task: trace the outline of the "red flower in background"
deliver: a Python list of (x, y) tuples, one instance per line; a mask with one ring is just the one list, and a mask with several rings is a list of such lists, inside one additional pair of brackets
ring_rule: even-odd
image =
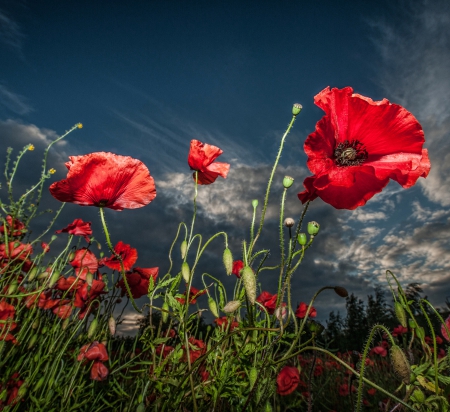
[(91, 344), (87, 344), (82, 347), (79, 354), (77, 358), (78, 361), (86, 360), (87, 361), (94, 361), (91, 369), (90, 376), (92, 380), (102, 381), (106, 379), (109, 373), (109, 371), (105, 365), (101, 362), (107, 361), (109, 358), (105, 346), (97, 341), (95, 341)]
[[(262, 304), (267, 310), (267, 311), (270, 315), (274, 314), (276, 307), (277, 298), (277, 294), (272, 294), (268, 292), (264, 291), (257, 297), (256, 301)], [(287, 303), (283, 302), (282, 306), (283, 308), (287, 305), (285, 304)]]
[(408, 328), (404, 327), (401, 324), (393, 329), (392, 336), (399, 336), (408, 332)]
[(68, 170), (67, 178), (55, 183), (50, 186), (50, 192), (57, 200), (74, 203), (85, 206), (93, 206), (110, 208), (116, 210), (140, 208), (150, 203), (157, 196), (153, 178), (150, 175), (148, 168), (139, 160), (126, 156), (122, 156), (111, 153), (97, 152), (81, 156), (69, 156), (70, 161), (65, 163)]
[(94, 274), (98, 269), (99, 264), (97, 259), (93, 252), (92, 252), (86, 248), (83, 248), (76, 251), (73, 259), (69, 262), (74, 269), (76, 274), (80, 279), (85, 280), (88, 272)]
[[(115, 253), (121, 257), (123, 264), (125, 270), (130, 270), (136, 261), (138, 256), (137, 253), (137, 249), (133, 248), (129, 245), (121, 241), (119, 241), (114, 248)], [(114, 255), (108, 258), (103, 258), (100, 263), (114, 270), (121, 271), (121, 265), (119, 259)]]
[[(227, 328), (229, 323), (230, 323), (228, 317), (224, 316), (225, 317), (215, 318), (214, 321), (216, 323), (217, 327), (224, 329), (223, 330)], [(239, 326), (239, 323), (238, 322), (233, 320), (230, 325), (230, 332), (232, 331)]]
[[(301, 302), (298, 307), (295, 313), (295, 316), (302, 319), (303, 318), (305, 317), (307, 312), (308, 306), (306, 303), (302, 302)], [(317, 312), (315, 308), (312, 306), (311, 308), (308, 316), (309, 318), (313, 318), (317, 316)]]
[[(135, 267), (132, 272), (126, 272), (126, 278), (131, 292), (134, 299), (140, 298), (148, 293), (149, 281), (151, 277), (155, 283), (158, 275), (159, 267), (149, 268), (143, 268)], [(122, 278), (118, 283), (117, 286), (121, 288), (123, 292), (123, 294), (127, 293), (125, 282)]]
[(354, 209), (365, 204), (375, 194), (381, 192), (391, 179), (396, 181), (405, 188), (413, 186), (419, 177), (426, 177), (431, 169), (427, 150), (422, 148), (424, 141), (424, 134), (421, 126), (412, 114), (399, 105), (391, 104), (388, 100), (376, 101), (354, 93), (351, 87), (340, 89), (327, 87), (314, 97), (315, 104), (324, 110), (326, 114), (316, 125), (316, 130), (308, 136), (304, 145), (308, 159), (307, 166), (314, 175), (306, 178), (303, 184), (306, 190), (297, 195), (303, 203), (318, 197), (338, 209)]
[(25, 244), (18, 242), (13, 241), (8, 243), (8, 248), (5, 243), (0, 245), (0, 259), (25, 261), (33, 252), (33, 247), (29, 244)]
[(76, 219), (70, 224), (64, 228), (60, 230), (55, 231), (55, 233), (59, 234), (60, 233), (68, 233), (74, 235), (83, 236), (85, 240), (90, 244), (90, 240), (88, 236), (92, 234), (91, 223), (92, 222), (85, 222), (81, 219), (77, 218), (79, 219)]
[(387, 355), (387, 349), (382, 346), (376, 346), (370, 350), (369, 355), (371, 356), (374, 354), (381, 355), (379, 356), (386, 357)]
[(15, 314), (15, 307), (9, 304), (4, 300), (0, 302), (0, 321), (2, 321), (0, 324), (0, 341), (4, 340), (5, 341), (12, 341), (13, 343), (17, 343), (15, 337), (9, 332), (15, 329), (18, 325), (14, 322), (11, 322)]
[(26, 232), (27, 230), (25, 226), (22, 222), (17, 219), (13, 219), (10, 215), (7, 215), (5, 221), (6, 219), (6, 228), (4, 224), (0, 226), (0, 233), (5, 234), (5, 230), (9, 237), (10, 236), (19, 236)]
[(300, 375), (298, 370), (296, 367), (288, 366), (284, 366), (278, 375), (276, 380), (277, 384), (277, 394), (284, 396), (291, 394), (297, 388), (300, 381)]
[[(206, 294), (206, 289), (200, 290), (192, 286), (191, 286), (189, 294), (189, 303), (191, 304), (195, 304), (199, 296)], [(183, 304), (185, 303), (185, 298), (176, 298), (176, 300)]]
[(441, 326), (441, 333), (444, 338), (448, 341), (450, 341), (450, 337), (446, 329), (446, 326), (450, 331), (450, 315), (446, 318), (445, 322), (445, 326), (443, 323)]
[(244, 268), (244, 264), (242, 260), (238, 260), (233, 262), (232, 273), (239, 278), (240, 278), (240, 273), (243, 268)]
[[(215, 146), (203, 143), (197, 140), (191, 140), (190, 149), (188, 157), (188, 163), (191, 169), (198, 171), (198, 184), (206, 185), (214, 182), (219, 175), (226, 179), (230, 166), (228, 163), (214, 162), (214, 160), (224, 152), (221, 149)], [(195, 180), (195, 172), (193, 176)]]

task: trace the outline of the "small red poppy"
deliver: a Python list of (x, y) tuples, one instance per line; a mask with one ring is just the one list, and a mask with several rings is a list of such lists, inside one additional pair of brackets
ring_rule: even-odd
[(284, 396), (291, 394), (297, 388), (300, 381), (300, 376), (299, 372), (297, 368), (292, 366), (284, 366), (278, 375), (276, 380), (277, 384), (277, 394)]
[(450, 336), (447, 331), (447, 329), (450, 330), (450, 314), (446, 319), (444, 324), (441, 325), (441, 333), (444, 338), (448, 341), (450, 341)]
[[(129, 245), (121, 241), (119, 241), (114, 248), (115, 253), (121, 256), (123, 264), (125, 270), (130, 270), (136, 261), (138, 256), (137, 253), (137, 249), (133, 248)], [(114, 255), (108, 258), (103, 258), (100, 263), (114, 270), (121, 271), (121, 265), (119, 259)]]
[(404, 189), (413, 186), (419, 177), (426, 177), (431, 169), (427, 150), (422, 148), (425, 140), (422, 127), (413, 115), (401, 106), (391, 103), (386, 99), (376, 101), (353, 92), (351, 86), (340, 89), (327, 87), (314, 97), (315, 104), (324, 110), (326, 114), (316, 125), (316, 129), (305, 141), (304, 148), (308, 158), (307, 166), (314, 175), (307, 177), (303, 183), (306, 190), (297, 195), (303, 203), (318, 197), (338, 209), (354, 209), (364, 204), (387, 185), (390, 179), (397, 181)]
[[(135, 267), (131, 272), (127, 272), (126, 275), (127, 281), (131, 292), (134, 299), (137, 299), (147, 294), (149, 285), (150, 277), (151, 277), (155, 283), (158, 275), (159, 267), (149, 268), (143, 268)], [(128, 292), (127, 291), (124, 280), (122, 279), (118, 282), (117, 286), (121, 288), (124, 294)]]
[(76, 219), (70, 224), (64, 228), (60, 230), (55, 231), (55, 233), (59, 234), (60, 233), (68, 233), (74, 235), (83, 236), (85, 240), (90, 244), (90, 240), (88, 236), (92, 234), (91, 223), (92, 222), (85, 222), (81, 219), (77, 218), (79, 219)]
[(90, 376), (92, 380), (101, 381), (105, 380), (108, 376), (109, 375), (109, 371), (107, 367), (100, 361), (95, 361), (91, 369)]
[(74, 269), (76, 274), (80, 279), (85, 280), (88, 272), (94, 274), (98, 269), (99, 264), (97, 259), (93, 252), (86, 248), (83, 248), (76, 251), (73, 259), (69, 262)]
[[(303, 318), (305, 317), (307, 312), (308, 306), (306, 303), (302, 302), (301, 302), (298, 307), (295, 313), (295, 316), (302, 319)], [(317, 312), (315, 308), (312, 306), (311, 308), (308, 316), (309, 318), (313, 318), (317, 316)]]
[(97, 152), (81, 156), (69, 156), (70, 161), (65, 163), (68, 170), (67, 178), (53, 183), (50, 187), (50, 193), (58, 200), (62, 202), (69, 202), (85, 206), (93, 206), (110, 208), (116, 210), (140, 208), (150, 203), (156, 197), (156, 191), (154, 181), (150, 174), (148, 169), (140, 160), (127, 156), (122, 156), (107, 152)]
[(242, 260), (238, 260), (233, 262), (232, 273), (239, 278), (241, 277), (240, 274), (241, 270), (244, 268), (244, 264)]
[[(188, 157), (188, 163), (191, 169), (198, 171), (198, 184), (205, 185), (213, 183), (219, 175), (226, 179), (230, 166), (228, 163), (214, 162), (214, 160), (224, 152), (221, 149), (215, 146), (204, 143), (197, 140), (191, 140), (190, 149)], [(195, 172), (193, 176), (195, 180)]]

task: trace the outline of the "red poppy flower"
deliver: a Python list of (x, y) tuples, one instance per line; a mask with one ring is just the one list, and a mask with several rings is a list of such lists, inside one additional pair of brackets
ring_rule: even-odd
[[(121, 241), (119, 241), (114, 248), (115, 253), (121, 256), (123, 264), (125, 270), (130, 270), (136, 261), (138, 256), (137, 253), (137, 249), (133, 248)], [(112, 257), (107, 258), (103, 258), (101, 261), (102, 264), (114, 270), (121, 271), (121, 265), (119, 259), (114, 255), (110, 256)]]
[(369, 355), (371, 356), (374, 354), (381, 355), (379, 356), (386, 357), (387, 355), (387, 350), (382, 346), (376, 346), (370, 350)]
[(15, 307), (7, 303), (6, 301), (2, 300), (0, 303), (0, 320), (3, 321), (0, 325), (0, 341), (4, 340), (5, 341), (12, 341), (13, 343), (17, 343), (15, 337), (9, 332), (13, 330), (17, 327), (17, 323), (11, 322), (15, 314)]
[(18, 242), (13, 241), (8, 243), (8, 248), (5, 243), (0, 245), (0, 259), (14, 260), (16, 259), (21, 261), (25, 261), (33, 252), (32, 246), (29, 244), (25, 244)]
[(106, 284), (102, 281), (95, 279), (93, 279), (91, 287), (85, 282), (76, 290), (74, 304), (75, 307), (82, 308), (90, 301), (95, 299), (101, 295), (107, 293), (104, 289)]
[(90, 376), (92, 380), (101, 381), (105, 380), (108, 376), (109, 375), (109, 371), (107, 367), (100, 361), (95, 361), (91, 369)]
[(297, 388), (300, 381), (300, 376), (299, 372), (297, 368), (292, 366), (284, 366), (278, 375), (276, 380), (277, 384), (277, 394), (284, 396), (291, 394)]
[(393, 329), (392, 336), (399, 336), (408, 332), (408, 328), (404, 327), (401, 324)]
[[(262, 304), (267, 310), (267, 311), (270, 315), (274, 314), (276, 307), (277, 298), (277, 294), (271, 294), (268, 292), (264, 291), (257, 297), (256, 301)], [(283, 302), (282, 307), (283, 307), (283, 311), (282, 316), (284, 316), (286, 303)]]
[[(450, 315), (446, 318), (445, 322), (445, 326), (443, 323), (441, 326), (441, 333), (444, 338), (448, 341), (450, 341), (450, 337), (447, 331), (448, 328), (450, 331)], [(447, 330), (446, 328), (447, 326)]]
[[(224, 152), (221, 149), (215, 146), (204, 143), (197, 140), (191, 140), (190, 149), (188, 157), (188, 163), (191, 169), (198, 171), (198, 184), (206, 185), (214, 182), (219, 175), (226, 179), (230, 166), (228, 163), (214, 162), (214, 160)], [(195, 172), (193, 176), (195, 180)]]
[(81, 156), (69, 156), (70, 161), (65, 163), (68, 170), (67, 178), (53, 183), (50, 187), (50, 193), (58, 200), (65, 202), (70, 202), (85, 206), (107, 207), (115, 210), (132, 209), (142, 207), (150, 203), (156, 196), (154, 181), (149, 172), (148, 168), (139, 160), (126, 156), (122, 156), (111, 153), (97, 152)]
[[(302, 319), (306, 316), (306, 311), (307, 313), (308, 306), (306, 303), (302, 302), (301, 302), (298, 307), (295, 313), (295, 316)], [(311, 308), (308, 316), (309, 318), (313, 318), (317, 316), (317, 312), (315, 308), (312, 306)]]
[(76, 219), (70, 224), (64, 228), (60, 230), (55, 231), (55, 233), (59, 234), (60, 233), (68, 233), (74, 235), (83, 236), (85, 240), (90, 244), (90, 240), (88, 236), (92, 234), (91, 223), (92, 222), (85, 222), (81, 219), (77, 218), (79, 219)]
[(66, 300), (64, 300), (59, 303), (52, 311), (55, 315), (62, 319), (66, 319), (71, 315), (73, 308), (73, 307), (70, 301)]
[(44, 253), (48, 253), (50, 250), (50, 246), (45, 242), (41, 242), (41, 246), (43, 250)]
[(427, 150), (422, 148), (424, 141), (424, 134), (420, 125), (413, 115), (401, 106), (392, 104), (388, 100), (376, 101), (354, 93), (351, 87), (340, 89), (327, 87), (314, 97), (315, 104), (324, 110), (326, 114), (316, 125), (316, 130), (307, 137), (304, 147), (308, 158), (307, 166), (314, 175), (306, 178), (303, 184), (306, 190), (297, 195), (303, 203), (318, 197), (338, 209), (354, 209), (365, 204), (375, 194), (381, 192), (391, 178), (406, 188), (413, 186), (419, 177), (426, 177), (431, 169)]
[(239, 278), (240, 278), (240, 273), (243, 268), (244, 268), (244, 264), (242, 260), (238, 260), (233, 262), (232, 273)]
[[(189, 294), (189, 302), (190, 304), (194, 304), (197, 302), (197, 298), (202, 295), (207, 294), (206, 289), (200, 290), (192, 286), (191, 286)], [(176, 300), (183, 304), (185, 303), (185, 299), (183, 298), (176, 298)]]
[[(131, 292), (134, 299), (140, 298), (148, 293), (148, 291), (150, 276), (155, 283), (157, 278), (159, 269), (158, 267), (150, 268), (143, 268), (135, 267), (132, 272), (127, 272), (126, 275), (127, 281)], [(125, 283), (122, 278), (117, 284), (122, 290), (124, 294), (127, 293)]]
[(26, 228), (24, 224), (20, 221), (18, 219), (14, 219), (9, 215), (7, 215), (6, 220), (6, 228), (4, 224), (0, 226), (0, 233), (4, 234), (6, 229), (8, 236), (19, 236), (26, 232)]
[[(228, 327), (229, 321), (228, 317), (224, 316), (225, 317), (215, 318), (214, 321), (219, 328), (222, 328), (222, 330), (226, 329)], [(239, 323), (238, 322), (233, 320), (230, 325), (230, 332), (232, 331), (239, 326)]]
[(99, 264), (97, 259), (93, 252), (86, 248), (83, 248), (76, 251), (73, 259), (69, 263), (74, 267), (76, 275), (79, 276), (80, 279), (85, 280), (88, 272), (94, 274), (98, 269)]

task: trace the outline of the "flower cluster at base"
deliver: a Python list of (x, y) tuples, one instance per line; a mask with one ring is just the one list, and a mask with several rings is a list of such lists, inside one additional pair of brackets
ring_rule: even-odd
[(376, 101), (353, 92), (351, 87), (340, 89), (327, 87), (314, 97), (315, 104), (324, 110), (326, 114), (316, 125), (316, 130), (308, 136), (304, 145), (304, 149), (308, 157), (307, 165), (313, 176), (306, 178), (303, 183), (306, 190), (297, 195), (303, 203), (319, 198), (338, 209), (354, 209), (364, 204), (387, 185), (390, 179), (397, 181), (404, 189), (414, 185), (419, 177), (426, 177), (431, 169), (427, 150), (423, 148), (424, 134), (421, 126), (414, 116), (401, 106), (390, 103), (387, 99)]

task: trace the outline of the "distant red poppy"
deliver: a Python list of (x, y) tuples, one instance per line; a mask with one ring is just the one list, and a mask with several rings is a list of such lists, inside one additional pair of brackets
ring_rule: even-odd
[(13, 219), (10, 215), (7, 215), (5, 221), (6, 219), (6, 227), (5, 229), (5, 225), (1, 225), (0, 228), (0, 233), (4, 234), (6, 229), (8, 236), (19, 236), (26, 232), (27, 230), (25, 226), (22, 222), (17, 219)]
[[(444, 338), (448, 341), (450, 341), (450, 337), (447, 331), (448, 328), (450, 331), (450, 315), (446, 318), (445, 322), (445, 326), (443, 323), (441, 326), (441, 333)], [(447, 330), (446, 328), (447, 326)]]
[(75, 252), (74, 258), (69, 262), (74, 269), (76, 274), (80, 279), (85, 280), (88, 272), (94, 274), (98, 269), (99, 264), (96, 256), (89, 249), (85, 248), (81, 248)]
[[(301, 302), (298, 307), (295, 313), (295, 316), (302, 319), (303, 318), (305, 317), (307, 312), (308, 306), (306, 303), (302, 302)], [(309, 318), (313, 318), (317, 316), (317, 312), (315, 308), (312, 306), (311, 308), (308, 316)]]
[(376, 354), (380, 356), (385, 357), (387, 356), (387, 349), (382, 346), (376, 346), (370, 350), (369, 355), (371, 356), (374, 354)]
[[(132, 295), (134, 299), (140, 298), (148, 293), (149, 281), (151, 277), (155, 283), (158, 275), (159, 267), (149, 268), (143, 268), (135, 267), (132, 271), (126, 273), (126, 278), (131, 291)], [(125, 283), (123, 279), (118, 282), (117, 286), (121, 288), (123, 292), (123, 294), (127, 293)]]
[(4, 244), (0, 244), (0, 259), (16, 260), (25, 261), (33, 252), (33, 247), (29, 244), (24, 244), (16, 241), (12, 241), (8, 243), (8, 247)]
[[(121, 256), (123, 264), (125, 270), (130, 270), (136, 261), (138, 256), (137, 249), (133, 248), (129, 245), (121, 241), (119, 241), (114, 248), (115, 253)], [(114, 270), (121, 271), (121, 265), (119, 259), (114, 255), (108, 258), (103, 258), (100, 263)]]
[(413, 186), (419, 177), (426, 177), (431, 169), (427, 150), (422, 148), (424, 141), (424, 134), (421, 126), (413, 115), (401, 106), (391, 103), (386, 99), (376, 101), (353, 92), (351, 86), (340, 89), (327, 87), (314, 97), (315, 104), (324, 110), (326, 114), (316, 125), (316, 129), (305, 141), (304, 148), (308, 158), (307, 166), (314, 175), (306, 178), (303, 184), (306, 190), (297, 195), (303, 203), (318, 197), (338, 209), (354, 209), (365, 204), (375, 194), (381, 192), (391, 179), (396, 181), (405, 188)]
[(82, 286), (76, 289), (74, 302), (74, 306), (80, 308), (84, 308), (87, 303), (95, 299), (101, 295), (107, 293), (104, 289), (106, 284), (102, 281), (93, 278), (91, 287), (86, 283), (88, 282), (83, 282)]
[(148, 168), (139, 160), (128, 156), (122, 156), (107, 152), (97, 152), (81, 156), (69, 156), (70, 161), (65, 163), (68, 170), (67, 178), (53, 183), (50, 187), (50, 192), (58, 201), (74, 203), (85, 206), (93, 206), (110, 208), (116, 210), (140, 208), (150, 203), (157, 196), (153, 178), (150, 175)]
[(14, 322), (12, 322), (15, 314), (15, 307), (7, 303), (6, 301), (2, 300), (0, 303), (0, 320), (4, 322), (0, 322), (0, 341), (4, 340), (5, 341), (12, 341), (13, 343), (17, 343), (17, 341), (13, 335), (9, 332), (15, 329), (18, 325)]
[(399, 325), (393, 329), (392, 336), (399, 336), (408, 332), (408, 328), (401, 326), (403, 325)]
[(88, 236), (92, 234), (91, 223), (92, 222), (85, 222), (81, 219), (77, 218), (79, 219), (76, 219), (70, 224), (64, 228), (60, 230), (55, 231), (55, 233), (59, 234), (60, 233), (68, 233), (74, 235), (83, 236), (85, 240), (90, 244), (90, 240)]
[(284, 396), (291, 394), (297, 388), (300, 381), (300, 376), (299, 372), (297, 368), (292, 366), (284, 366), (281, 370), (276, 379), (277, 385), (277, 394)]
[(238, 260), (233, 262), (232, 273), (239, 278), (240, 278), (240, 273), (243, 268), (244, 268), (244, 264), (242, 260)]
[[(277, 298), (277, 294), (271, 294), (268, 292), (264, 291), (257, 297), (256, 301), (260, 303), (266, 308), (267, 312), (271, 315), (275, 313)], [(283, 308), (287, 305), (285, 304), (287, 303), (283, 302), (282, 306)], [(284, 311), (285, 313), (285, 308)]]
[(48, 253), (50, 250), (50, 246), (45, 242), (41, 242), (41, 246), (44, 252), (44, 253)]
[[(192, 286), (191, 285), (189, 296), (189, 302), (190, 304), (194, 304), (197, 302), (197, 298), (202, 295), (207, 294), (206, 289), (200, 290)], [(183, 304), (185, 303), (185, 298), (176, 298), (176, 300)]]
[[(214, 160), (224, 152), (221, 149), (215, 146), (204, 143), (197, 140), (191, 140), (190, 149), (188, 157), (188, 163), (191, 169), (198, 171), (198, 184), (206, 185), (214, 182), (219, 175), (226, 179), (230, 166), (228, 163), (214, 162)], [(194, 174), (194, 180), (195, 178), (195, 172)]]
[[(228, 317), (224, 316), (225, 317), (216, 318), (214, 319), (214, 323), (220, 328), (225, 329), (228, 327), (229, 321)], [(238, 322), (233, 320), (230, 325), (230, 332), (232, 331), (239, 326), (239, 323)]]

